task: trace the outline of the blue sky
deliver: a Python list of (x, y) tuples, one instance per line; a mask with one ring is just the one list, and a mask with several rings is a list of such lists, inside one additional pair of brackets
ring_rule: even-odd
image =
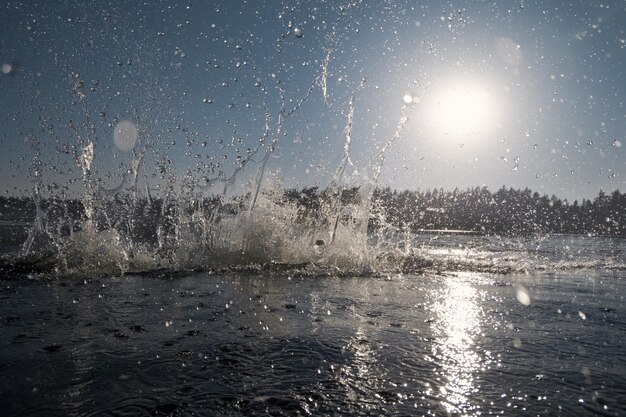
[[(373, 175), (375, 156), (393, 134), (402, 115), (409, 117), (401, 136), (388, 150), (379, 183), (396, 188), (526, 187), (571, 199), (595, 196), (599, 190), (626, 189), (626, 125), (625, 4), (621, 2), (515, 2), (493, 4), (485, 2), (366, 2), (310, 1), (148, 2), (144, 5), (128, 1), (63, 1), (55, 2), (5, 2), (0, 13), (0, 101), (1, 191), (11, 193), (27, 191), (33, 182), (33, 156), (39, 151), (48, 192), (79, 187), (81, 175), (71, 150), (93, 128), (95, 176), (108, 188), (119, 184), (134, 153), (116, 147), (113, 138), (116, 125), (127, 120), (138, 128), (137, 151), (148, 145), (140, 176), (155, 188), (168, 168), (198, 181), (232, 173), (263, 136), (267, 110), (270, 115), (270, 133), (259, 153), (278, 134), (276, 149), (268, 163), (269, 172), (284, 179), (285, 186), (327, 185), (342, 159), (350, 97), (355, 97), (349, 175), (357, 179)], [(287, 111), (295, 107), (303, 97), (308, 99), (278, 127), (282, 93)], [(257, 155), (236, 180), (243, 186), (256, 172)], [(72, 92), (78, 80), (83, 83), (77, 95)]]

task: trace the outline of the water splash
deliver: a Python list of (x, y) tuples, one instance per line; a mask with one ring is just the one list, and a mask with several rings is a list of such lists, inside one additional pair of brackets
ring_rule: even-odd
[[(537, 269), (562, 262), (538, 257), (531, 262), (515, 255), (501, 259), (499, 253), (438, 253), (411, 233), (385, 222), (385, 209), (377, 199), (376, 190), (389, 151), (402, 137), (409, 122), (407, 106), (378, 117), (375, 121), (392, 120), (382, 139), (359, 114), (373, 111), (372, 90), (365, 83), (366, 72), (351, 73), (345, 70), (345, 55), (354, 64), (346, 39), (358, 32), (359, 19), (351, 19), (364, 2), (354, 1), (340, 5), (327, 5), (329, 16), (288, 24), (289, 31), (274, 45), (285, 61), (271, 70), (253, 50), (254, 43), (229, 32), (212, 39), (228, 53), (207, 57), (208, 83), (220, 91), (199, 91), (195, 103), (203, 103), (199, 118), (207, 120), (207, 129), (196, 128), (187, 115), (196, 110), (184, 106), (191, 92), (178, 91), (184, 99), (170, 101), (158, 78), (151, 82), (147, 51), (137, 50), (136, 57), (116, 58), (120, 78), (85, 77), (89, 68), (67, 53), (54, 53), (56, 68), (65, 74), (65, 92), (72, 104), (53, 106), (56, 127), (42, 105), (40, 124), (51, 140), (46, 153), (40, 149), (44, 140), (33, 141), (32, 186), (28, 194), (34, 205), (33, 223), (17, 257), (4, 262), (15, 269), (48, 271), (61, 275), (117, 274), (166, 270), (202, 269), (215, 271), (239, 269), (284, 270), (305, 274), (384, 274), (394, 272), (478, 270), (492, 272)], [(273, 161), (280, 159), (284, 168), (291, 155), (285, 149), (305, 132), (317, 132), (318, 143), (299, 149), (303, 154), (325, 145), (326, 154), (313, 157), (301, 171), (317, 170), (323, 179), (298, 189), (289, 189)], [(156, 41), (175, 50), (176, 62), (186, 57), (180, 46), (166, 44), (172, 33), (159, 29)], [(624, 263), (619, 259), (603, 262), (591, 259), (579, 261), (584, 265), (602, 265), (618, 268)], [(369, 160), (359, 160), (358, 146), (378, 146)], [(142, 86), (131, 99), (122, 90), (135, 84)], [(88, 48), (76, 57), (98, 58)], [(174, 70), (185, 71), (185, 63), (172, 62)], [(403, 101), (408, 105), (416, 101), (409, 92)], [(105, 89), (116, 90), (111, 96), (101, 92)], [(314, 29), (313, 20), (325, 23)], [(119, 53), (133, 55), (128, 47)], [(133, 82), (121, 82), (128, 76)]]
[[(35, 217), (33, 221), (33, 224), (30, 229), (26, 240), (23, 244), (20, 251), (20, 257), (28, 256), (34, 248), (35, 241), (43, 236), (45, 245), (49, 243), (45, 240), (48, 235), (46, 230), (47, 226), (47, 216), (42, 207), (41, 190), (42, 186), (41, 161), (39, 149), (36, 153), (33, 159), (33, 172), (34, 180), (32, 192), (32, 197), (35, 207)], [(36, 148), (38, 145), (34, 142), (32, 142)]]

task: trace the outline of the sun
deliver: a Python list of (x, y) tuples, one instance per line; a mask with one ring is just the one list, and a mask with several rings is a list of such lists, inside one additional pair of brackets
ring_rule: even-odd
[(434, 90), (427, 104), (429, 123), (437, 135), (452, 138), (476, 137), (490, 133), (498, 123), (498, 100), (494, 93), (487, 88), (474, 83), (453, 83)]

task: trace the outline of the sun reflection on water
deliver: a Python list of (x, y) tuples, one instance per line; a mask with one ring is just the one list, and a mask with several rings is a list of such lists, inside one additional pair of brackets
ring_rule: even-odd
[(485, 369), (490, 361), (488, 352), (481, 352), (475, 338), (481, 334), (481, 323), (484, 317), (484, 312), (480, 300), (480, 292), (472, 283), (473, 276), (462, 276), (454, 279), (447, 279), (445, 285), (442, 289), (441, 296), (432, 306), (432, 310), (436, 315), (437, 319), (433, 322), (433, 330), (436, 340), (432, 348), (434, 356), (441, 367), (437, 378), (440, 382), (439, 392), (433, 394), (441, 396), (442, 404), (448, 413), (471, 415), (480, 411), (479, 407), (471, 399), (477, 395), (480, 389), (478, 383), (479, 373)]

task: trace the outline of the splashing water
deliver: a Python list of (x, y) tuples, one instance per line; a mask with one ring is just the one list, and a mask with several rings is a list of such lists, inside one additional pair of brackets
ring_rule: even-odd
[[(71, 103), (33, 106), (48, 137), (31, 139), (32, 160), (30, 200), (34, 206), (34, 218), (17, 256), (3, 256), (2, 267), (29, 273), (41, 271), (62, 275), (105, 275), (164, 270), (288, 270), (295, 274), (382, 274), (429, 269), (436, 271), (474, 270), (495, 272), (580, 266), (624, 268), (623, 259), (575, 256), (576, 262), (559, 254), (544, 255), (535, 241), (521, 243), (487, 236), (462, 237), (450, 247), (438, 246), (447, 237), (414, 235), (385, 222), (387, 209), (375, 197), (388, 152), (402, 139), (409, 122), (408, 109), (416, 100), (402, 99), (415, 85), (398, 90), (398, 110), (385, 113), (386, 104), (373, 104), (378, 82), (370, 83), (366, 70), (354, 78), (344, 69), (358, 61), (346, 51), (348, 35), (357, 35), (362, 1), (316, 8), (318, 21), (329, 22), (320, 30), (289, 20), (276, 39), (275, 48), (289, 65), (276, 65), (254, 51), (255, 41), (230, 32), (212, 40), (226, 51), (207, 57), (208, 91), (199, 91), (195, 107), (189, 104), (195, 92), (167, 89), (168, 78), (149, 77), (163, 56), (125, 48), (118, 52), (130, 57), (117, 60), (116, 71), (123, 71), (120, 77), (86, 77), (79, 58), (98, 59), (97, 48), (54, 55), (55, 64), (67, 84), (63, 92)], [(169, 40), (168, 32), (159, 29), (157, 43), (174, 51), (174, 70), (192, 71), (184, 65), (188, 49)], [(286, 172), (292, 159), (301, 161), (296, 174)], [(199, 128), (190, 120), (194, 114), (206, 122), (206, 128)], [(285, 176), (298, 177), (296, 188)], [(33, 102), (45, 101), (36, 93)]]
[[(497, 181), (522, 183), (546, 192), (576, 182), (600, 161), (604, 184), (618, 184), (622, 139), (604, 97), (575, 99), (576, 68), (561, 71), (549, 48), (570, 40), (575, 16), (589, 16), (582, 3), (565, 8), (524, 8), (525, 19), (514, 19), (514, 8), (476, 3), (458, 7), (402, 1), (324, 0), (295, 1), (145, 2), (80, 0), (67, 2), (10, 2), (2, 8), (5, 36), (0, 43), (0, 90), (18, 106), (1, 101), (4, 126), (0, 139), (11, 153), (0, 166), (6, 196), (0, 196), (0, 351), (0, 407), (6, 415), (206, 415), (489, 415), (619, 415), (626, 412), (623, 293), (626, 289), (625, 195), (619, 192), (574, 204), (527, 190), (488, 190)], [(605, 16), (592, 37), (573, 48), (589, 47), (615, 33), (615, 21)], [(602, 126), (568, 124), (561, 114), (576, 104), (573, 113)], [(426, 189), (435, 185), (464, 187), (478, 183), (484, 186), (452, 191)], [(611, 81), (594, 69), (581, 82)], [(588, 178), (568, 192), (581, 192), (599, 182)], [(516, 39), (502, 38), (508, 24)], [(543, 42), (548, 28), (554, 42)]]

